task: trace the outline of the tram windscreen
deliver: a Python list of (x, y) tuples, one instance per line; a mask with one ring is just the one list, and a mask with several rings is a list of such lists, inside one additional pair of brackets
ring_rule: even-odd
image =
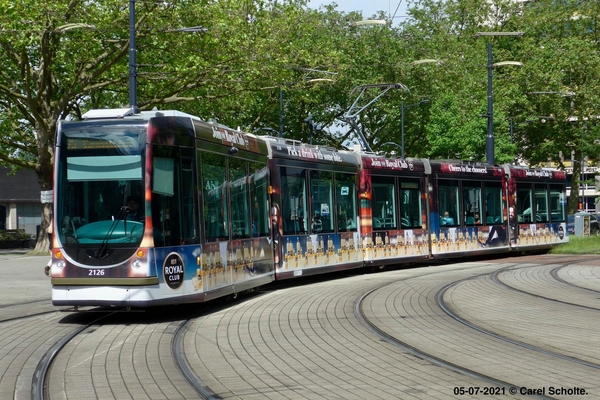
[(144, 201), (143, 190), (145, 129), (138, 126), (95, 126), (85, 125), (81, 127), (68, 128), (61, 132), (61, 143), (67, 144), (59, 150), (57, 182), (55, 182), (57, 209), (58, 234), (63, 244), (73, 246), (80, 244), (86, 247), (100, 246), (135, 247), (141, 242), (144, 228)]

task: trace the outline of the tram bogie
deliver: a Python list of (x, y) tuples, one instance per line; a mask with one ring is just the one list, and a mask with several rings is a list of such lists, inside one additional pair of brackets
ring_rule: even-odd
[(374, 154), (310, 145), (282, 138), (260, 137), (210, 123), (190, 115), (167, 111), (130, 114), (121, 110), (108, 117), (109, 110), (82, 121), (60, 122), (55, 148), (54, 231), (51, 269), (54, 305), (139, 307), (197, 302), (233, 296), (277, 280), (363, 267), (382, 268), (386, 266), (518, 250), (545, 249), (568, 240), (565, 221), (565, 175), (562, 171), (420, 159), (393, 159)]

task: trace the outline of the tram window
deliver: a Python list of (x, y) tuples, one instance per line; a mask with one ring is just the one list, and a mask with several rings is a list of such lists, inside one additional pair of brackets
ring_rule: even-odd
[(548, 193), (546, 185), (535, 185), (535, 200), (536, 204), (535, 211), (535, 222), (549, 222), (548, 213)]
[[(458, 181), (454, 180), (443, 180), (439, 179), (439, 197), (438, 195), (439, 202), (438, 206), (439, 208), (441, 225), (448, 226), (456, 226), (459, 222), (458, 218), (460, 201), (459, 203), (459, 190)], [(448, 217), (446, 219), (446, 213), (448, 213)]]
[(252, 163), (250, 165), (250, 191), (252, 211), (252, 236), (266, 236), (269, 232), (269, 224), (268, 187), (268, 169), (265, 165)]
[[(153, 152), (154, 158), (155, 173), (153, 179), (152, 214), (153, 226), (155, 230), (154, 237), (156, 246), (173, 246), (185, 243), (197, 243), (199, 239), (195, 229), (194, 195), (195, 189), (193, 175), (193, 163), (191, 150), (174, 147), (156, 145)], [(163, 179), (172, 181), (169, 185), (164, 185)]]
[(372, 176), (372, 186), (373, 198), (372, 203), (373, 211), (373, 225), (374, 229), (397, 229), (397, 214), (395, 192), (394, 178)]
[(517, 209), (518, 218), (519, 222), (532, 222), (533, 205), (532, 202), (532, 190), (530, 185), (521, 185), (517, 184), (517, 193), (516, 197)]
[[(181, 164), (180, 184), (181, 188), (181, 198), (179, 210), (181, 214), (179, 220), (181, 221), (180, 225), (181, 229), (180, 236), (180, 241), (186, 244), (199, 243), (199, 235), (196, 234), (196, 227), (195, 208), (194, 203), (196, 190), (195, 181), (193, 175), (193, 159), (190, 157), (182, 157)], [(182, 153), (188, 150), (189, 149), (182, 149)]]
[(500, 224), (504, 222), (504, 205), (502, 197), (502, 186), (501, 182), (484, 182), (485, 190), (485, 219), (483, 222), (488, 225), (495, 224)]
[(204, 224), (206, 241), (226, 240), (229, 238), (228, 221), (227, 192), (225, 161), (224, 157), (220, 155), (209, 153), (202, 153), (201, 160), (203, 195), (204, 202), (203, 206)]
[(566, 200), (564, 192), (564, 187), (560, 185), (550, 185), (550, 199), (551, 221), (554, 222), (563, 222), (565, 219), (565, 208)]
[(420, 186), (418, 181), (406, 181), (404, 180), (400, 182), (400, 204), (401, 228), (422, 228), (422, 210), (421, 193)]
[(154, 157), (153, 162), (153, 192), (168, 196), (174, 194), (174, 187), (173, 189), (174, 181), (173, 177), (174, 175), (174, 159), (159, 157)]
[(281, 167), (280, 172), (281, 178), (281, 182), (283, 225), (283, 230), (284, 234), (299, 234), (307, 232), (306, 209), (306, 187), (305, 183), (306, 177), (306, 170), (298, 168), (291, 168)]
[(477, 225), (482, 224), (483, 212), (481, 194), (482, 192), (480, 183), (463, 182), (462, 189), (463, 212), (465, 225)]
[(338, 221), (338, 231), (342, 232), (347, 231), (356, 231), (357, 229), (356, 187), (356, 175), (348, 174), (338, 174), (335, 175), (336, 181), (336, 202)]
[(333, 227), (334, 219), (332, 213), (335, 209), (333, 208), (332, 187), (333, 175), (331, 172), (319, 171), (311, 171), (311, 192), (312, 209), (311, 220), (312, 232), (317, 233), (322, 233), (333, 232)]
[(229, 161), (229, 180), (231, 200), (229, 204), (231, 205), (232, 233), (232, 238), (237, 239), (251, 237), (251, 227), (248, 196), (247, 173), (247, 163), (242, 160), (231, 158)]

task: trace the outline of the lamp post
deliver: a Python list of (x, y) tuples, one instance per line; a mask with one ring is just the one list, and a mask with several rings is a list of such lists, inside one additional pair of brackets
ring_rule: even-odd
[[(137, 103), (137, 67), (136, 52), (137, 54), (136, 43), (135, 16), (135, 4), (137, 0), (129, 0), (129, 97), (130, 107), (134, 113), (139, 113), (139, 109)], [(207, 28), (200, 26), (193, 27), (188, 27), (168, 30), (168, 32), (186, 32), (191, 33), (202, 32), (206, 32)]]
[(581, 172), (581, 184), (580, 182), (581, 190), (581, 210), (584, 211), (588, 208), (585, 204), (585, 200), (584, 175), (584, 140), (583, 129), (581, 129), (581, 162), (580, 166)]
[(427, 103), (431, 100), (425, 99), (417, 103), (405, 106), (404, 101), (402, 101), (401, 118), (401, 158), (404, 159), (405, 151), (405, 143), (404, 126), (404, 122), (405, 110), (414, 107), (421, 105), (425, 103)]
[(137, 105), (137, 74), (136, 51), (135, 15), (135, 4), (136, 0), (129, 0), (129, 34), (130, 38), (129, 55), (129, 98), (130, 106), (135, 114), (139, 112)]
[[(495, 140), (493, 130), (493, 99), (492, 76), (492, 71), (494, 67), (504, 65), (512, 65), (523, 66), (522, 63), (514, 61), (506, 61), (493, 64), (492, 61), (492, 44), (490, 40), (487, 47), (488, 53), (488, 61), (487, 65), (488, 73), (488, 111), (487, 115), (488, 121), (488, 125), (486, 143), (486, 160), (488, 164), (493, 165), (495, 156), (494, 153)], [(480, 32), (475, 35), (478, 36), (522, 36), (524, 32)]]

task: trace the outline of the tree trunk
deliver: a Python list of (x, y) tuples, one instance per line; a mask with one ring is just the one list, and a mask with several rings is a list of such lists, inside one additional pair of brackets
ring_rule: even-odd
[(44, 255), (50, 253), (50, 247), (51, 243), (49, 237), (48, 227), (50, 226), (52, 219), (52, 204), (51, 203), (47, 204), (42, 204), (42, 218), (39, 235), (37, 239), (36, 246), (32, 253)]

